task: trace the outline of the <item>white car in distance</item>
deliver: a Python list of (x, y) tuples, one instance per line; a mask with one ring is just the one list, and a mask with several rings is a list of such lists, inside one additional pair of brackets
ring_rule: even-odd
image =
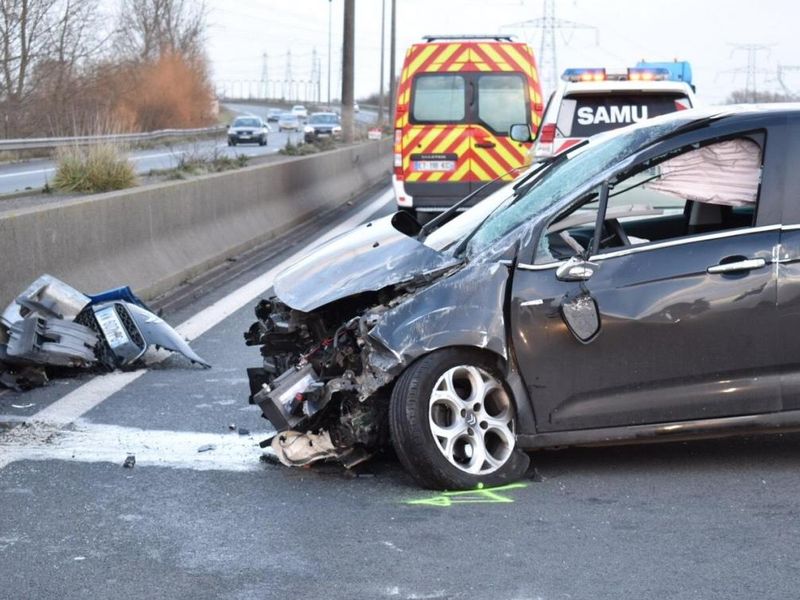
[(296, 105), (291, 108), (291, 113), (298, 117), (300, 119), (305, 120), (308, 116), (308, 112), (305, 106), (301, 105)]

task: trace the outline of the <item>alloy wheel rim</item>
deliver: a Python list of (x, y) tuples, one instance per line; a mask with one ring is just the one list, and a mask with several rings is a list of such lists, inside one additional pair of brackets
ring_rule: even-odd
[(515, 443), (514, 422), (515, 416), (513, 404), (503, 385), (493, 376), (481, 368), (469, 365), (461, 365), (449, 369), (438, 378), (431, 394), (428, 413), (430, 429), (438, 449), (451, 464), (463, 472), (474, 475), (484, 475), (496, 471), (506, 463), (514, 448)]

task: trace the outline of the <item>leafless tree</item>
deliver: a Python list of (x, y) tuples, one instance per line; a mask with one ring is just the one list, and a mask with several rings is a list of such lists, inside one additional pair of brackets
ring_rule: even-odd
[(168, 51), (174, 51), (190, 59), (203, 57), (207, 11), (203, 0), (123, 0), (117, 30), (117, 47), (123, 55), (140, 60), (153, 60)]
[(41, 58), (52, 26), (52, 10), (57, 0), (0, 0), (0, 67), (3, 71), (0, 75), (0, 90), (4, 99), (12, 105), (17, 105), (23, 100), (27, 91), (31, 71), (37, 59)]
[(727, 103), (731, 104), (748, 103), (765, 103), (788, 102), (793, 102), (798, 100), (797, 96), (788, 94), (765, 91), (752, 92), (754, 91), (740, 89), (732, 92), (727, 99)]

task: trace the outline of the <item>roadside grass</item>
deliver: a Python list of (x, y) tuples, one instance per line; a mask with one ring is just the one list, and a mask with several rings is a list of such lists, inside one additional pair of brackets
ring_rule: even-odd
[(136, 176), (133, 166), (118, 146), (103, 143), (84, 147), (71, 146), (57, 149), (55, 154), (56, 172), (52, 182), (52, 188), (59, 191), (67, 192), (96, 193), (124, 189), (136, 185)]
[(149, 172), (148, 176), (162, 177), (167, 180), (182, 180), (194, 176), (222, 172), (242, 168), (248, 165), (250, 157), (243, 154), (237, 154), (234, 158), (216, 150), (205, 152), (196, 148), (189, 151), (180, 153), (177, 157), (177, 163), (175, 167), (167, 169), (154, 169)]
[(292, 143), (288, 138), (284, 147), (279, 150), (279, 154), (287, 156), (304, 156), (335, 149), (337, 145), (332, 138), (322, 138), (312, 143), (301, 142), (297, 144)]

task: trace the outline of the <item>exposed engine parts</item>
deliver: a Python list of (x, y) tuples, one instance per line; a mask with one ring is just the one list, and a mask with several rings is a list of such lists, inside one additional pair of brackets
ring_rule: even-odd
[[(352, 300), (312, 313), (305, 313), (291, 309), (274, 297), (260, 302), (254, 310), (258, 319), (244, 335), (247, 345), (261, 345), (264, 367), (248, 369), (251, 393), (250, 402), (260, 405), (264, 417), (270, 421), (279, 433), (262, 445), (270, 444), (284, 464), (299, 465), (326, 458), (337, 458), (346, 465), (355, 465), (388, 442), (387, 423), (388, 395), (380, 389), (392, 380), (389, 376), (376, 375), (365, 359), (371, 350), (365, 329), (368, 325), (370, 304), (377, 304), (377, 295), (365, 295), (360, 302)], [(344, 317), (361, 311), (368, 311), (360, 317)]]

